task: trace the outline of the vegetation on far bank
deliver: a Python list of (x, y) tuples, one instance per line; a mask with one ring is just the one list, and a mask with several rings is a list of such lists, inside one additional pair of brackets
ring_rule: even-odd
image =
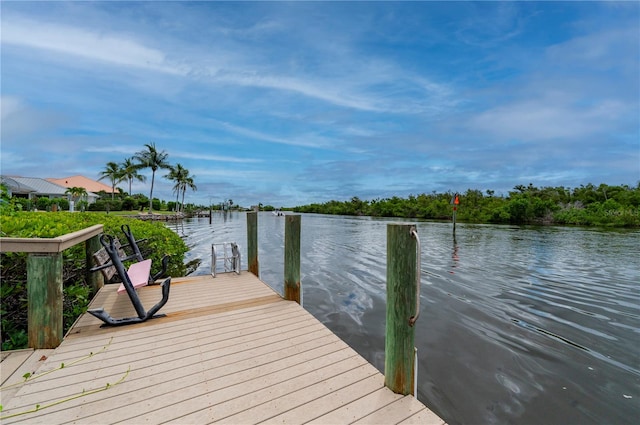
[[(457, 221), (475, 223), (526, 224), (544, 224), (625, 227), (640, 227), (640, 184), (635, 187), (626, 185), (612, 186), (604, 184), (597, 186), (589, 184), (575, 188), (555, 187), (516, 186), (507, 196), (494, 196), (494, 191), (488, 190), (484, 193), (478, 190), (470, 189), (463, 193), (458, 194)], [(348, 215), (361, 215), (379, 217), (395, 217), (429, 219), (452, 219), (454, 192), (423, 194), (406, 198), (396, 197), (366, 201), (354, 197), (349, 201), (331, 201), (320, 204), (313, 204), (292, 208), (297, 212)]]
[[(120, 229), (123, 224), (128, 224), (136, 239), (147, 239), (139, 245), (144, 257), (152, 259), (154, 266), (152, 272), (159, 270), (163, 254), (171, 254), (167, 273), (172, 276), (185, 276), (189, 271), (184, 263), (184, 257), (188, 248), (182, 239), (174, 232), (161, 223), (144, 221), (107, 214), (85, 213), (35, 213), (16, 211), (4, 206), (0, 215), (0, 230), (3, 237), (53, 238), (98, 224), (103, 224), (105, 233), (117, 236), (126, 244), (126, 238)], [(0, 304), (2, 351), (27, 347), (26, 253), (1, 253), (0, 258), (0, 271), (1, 277), (0, 290)], [(86, 264), (84, 243), (82, 243), (63, 251), (64, 332), (66, 332), (80, 314), (84, 313), (93, 295), (86, 279)]]

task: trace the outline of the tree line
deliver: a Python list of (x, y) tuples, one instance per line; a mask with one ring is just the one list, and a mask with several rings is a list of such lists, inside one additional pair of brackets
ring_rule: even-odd
[(293, 208), (296, 212), (383, 217), (395, 217), (443, 220), (451, 219), (453, 210), (453, 200), (458, 194), (457, 220), (471, 223), (560, 224), (590, 225), (624, 227), (640, 227), (640, 182), (634, 187), (623, 185), (613, 186), (602, 184), (596, 186), (591, 183), (574, 188), (562, 187), (541, 187), (518, 185), (505, 196), (495, 196), (495, 191), (489, 189), (484, 193), (476, 189), (469, 189), (465, 192), (457, 194), (452, 192), (410, 195), (406, 198), (394, 197), (367, 201), (354, 197), (347, 201), (338, 201), (334, 200), (323, 203), (315, 203)]
[[(161, 169), (165, 169), (169, 171), (164, 177), (174, 182), (173, 191), (176, 195), (176, 211), (180, 208), (184, 209), (184, 199), (187, 188), (196, 191), (197, 187), (194, 181), (195, 176), (191, 175), (189, 170), (185, 168), (179, 163), (173, 165), (169, 163), (166, 151), (157, 149), (154, 143), (146, 143), (144, 149), (136, 153), (130, 158), (126, 158), (122, 163), (110, 162), (107, 163), (104, 170), (100, 172), (100, 176), (99, 180), (108, 179), (111, 183), (113, 200), (116, 190), (116, 185), (124, 181), (128, 182), (129, 190), (128, 194), (131, 194), (132, 181), (136, 180), (142, 182), (146, 182), (146, 177), (138, 172), (141, 170), (150, 168), (152, 172), (150, 187), (150, 192), (148, 200), (149, 204), (149, 212), (153, 212), (153, 194), (156, 172)], [(177, 201), (182, 194), (182, 203)]]

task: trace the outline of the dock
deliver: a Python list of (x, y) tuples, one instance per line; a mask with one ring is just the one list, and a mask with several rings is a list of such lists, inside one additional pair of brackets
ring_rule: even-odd
[[(252, 273), (244, 271), (238, 275), (234, 273), (173, 278), (169, 301), (160, 312), (167, 316), (138, 324), (118, 327), (100, 327), (101, 322), (87, 313), (80, 317), (55, 350), (23, 350), (2, 354), (2, 423), (83, 424), (154, 424), (169, 423), (192, 424), (220, 423), (237, 424), (263, 423), (296, 424), (444, 424), (443, 420), (412, 396), (397, 395), (383, 385), (385, 376), (297, 303), (285, 300)], [(102, 307), (114, 317), (136, 316), (127, 295), (117, 295), (117, 285), (104, 285), (92, 301), (90, 308)], [(153, 285), (140, 288), (137, 292), (146, 309), (161, 299), (160, 287)], [(29, 380), (22, 376), (31, 373)]]

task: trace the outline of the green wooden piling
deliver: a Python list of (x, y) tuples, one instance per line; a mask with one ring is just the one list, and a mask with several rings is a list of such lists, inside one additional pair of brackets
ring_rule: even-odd
[(300, 263), (300, 241), (301, 219), (301, 215), (285, 215), (285, 238), (284, 261), (284, 299), (295, 301), (299, 304), (301, 303)]
[(98, 265), (92, 255), (103, 247), (100, 242), (100, 234), (85, 241), (86, 261), (86, 272), (87, 274), (86, 279), (91, 288), (92, 295), (96, 294), (100, 288), (104, 287), (104, 275), (100, 272), (91, 272), (90, 269)]
[(258, 233), (257, 212), (247, 212), (247, 250), (248, 270), (257, 277), (259, 277), (258, 242)]
[(52, 349), (59, 346), (63, 337), (63, 310), (62, 253), (48, 253), (44, 254), (30, 253), (27, 258), (27, 287), (28, 309), (28, 347), (36, 349)]
[(386, 319), (385, 358), (385, 385), (396, 393), (405, 395), (414, 393), (414, 328), (410, 324), (409, 320), (415, 314), (416, 296), (416, 278), (417, 269), (416, 240), (410, 232), (416, 227), (410, 224), (388, 224), (387, 229), (387, 296)]

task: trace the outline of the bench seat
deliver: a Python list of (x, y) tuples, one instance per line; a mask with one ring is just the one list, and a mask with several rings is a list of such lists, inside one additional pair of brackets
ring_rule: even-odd
[[(142, 261), (132, 264), (129, 268), (127, 272), (132, 284), (135, 289), (147, 285), (149, 282), (149, 278), (151, 269), (152, 259), (147, 259)], [(119, 293), (125, 293), (126, 291), (124, 284), (120, 284), (120, 285), (117, 291)]]

